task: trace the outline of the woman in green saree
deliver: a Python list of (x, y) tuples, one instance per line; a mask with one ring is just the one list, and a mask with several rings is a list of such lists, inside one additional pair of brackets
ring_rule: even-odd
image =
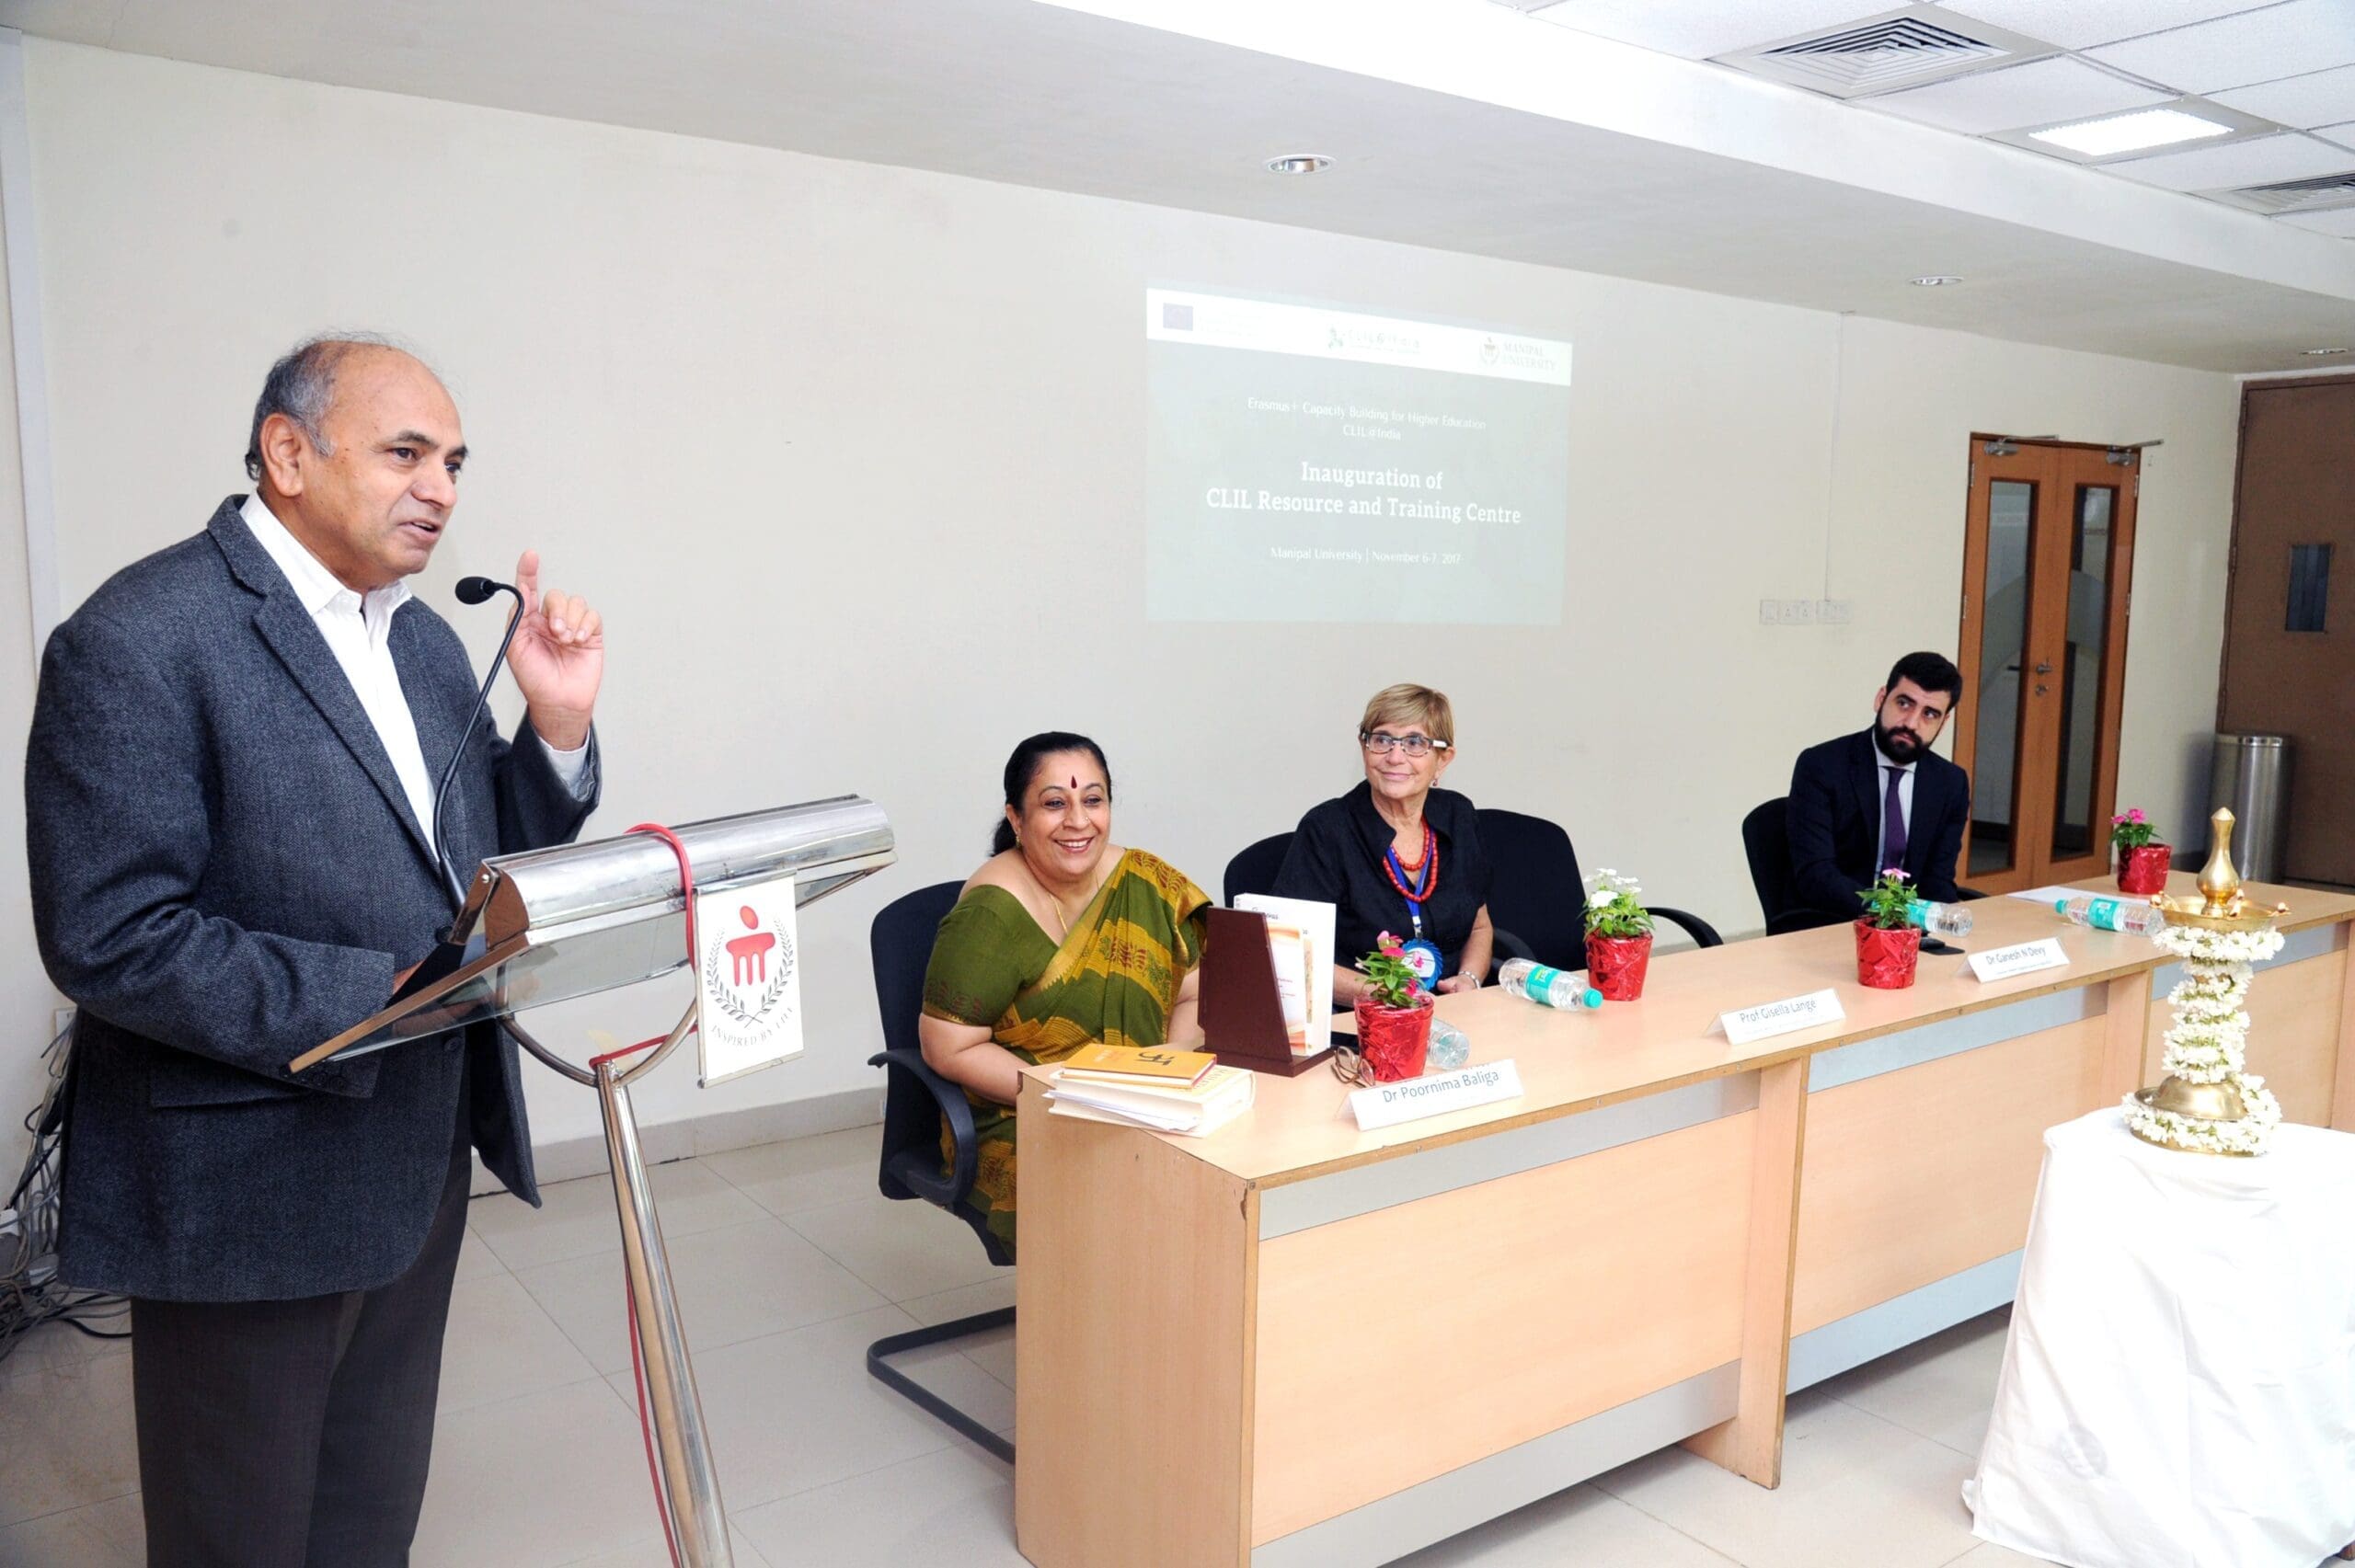
[(1109, 842), (1111, 785), (1103, 752), (1085, 736), (1051, 732), (1023, 740), (1006, 764), (1005, 819), (997, 827), (993, 856), (976, 872), (939, 929), (926, 974), (920, 1040), (929, 1066), (965, 1089), (981, 1146), (978, 1175), (966, 1201), (1010, 1259), (1015, 1248), (1016, 1098), (1021, 1067), (1060, 1061), (1092, 1041), (1143, 1047), (1196, 1042), (1195, 990), (1208, 897), (1181, 873), (1144, 851), (1120, 849)]

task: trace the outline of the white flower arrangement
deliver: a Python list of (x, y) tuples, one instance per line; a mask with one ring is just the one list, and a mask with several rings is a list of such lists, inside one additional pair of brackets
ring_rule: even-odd
[(2220, 1123), (2187, 1118), (2142, 1104), (2130, 1095), (2125, 1103), (2129, 1120), (2151, 1139), (2176, 1148), (2222, 1154), (2256, 1155), (2265, 1152), (2280, 1115), (2278, 1104), (2269, 1092), (2261, 1089), (2261, 1079), (2245, 1076), (2240, 1086), (2248, 1115), (2242, 1120)]
[(1599, 868), (1586, 879), (1591, 901), (1608, 904), (1625, 898), (1629, 901), (1640, 903), (1640, 884), (1635, 877), (1621, 874), (1611, 868)]
[(1587, 902), (1584, 925), (1588, 934), (1624, 939), (1645, 935), (1652, 930), (1651, 916), (1642, 904), (1640, 885), (1636, 878), (1622, 875), (1610, 868), (1600, 868), (1587, 878)]
[(2277, 930), (2223, 932), (2170, 924), (2154, 935), (2157, 945), (2182, 959), (2184, 975), (2168, 994), (2177, 1023), (2165, 1034), (2164, 1070), (2189, 1083), (2228, 1083), (2239, 1093), (2246, 1115), (2236, 1122), (2214, 1122), (2187, 1117), (2148, 1105), (2131, 1094), (2123, 1103), (2129, 1124), (2149, 1139), (2179, 1148), (2223, 1154), (2262, 1154), (2281, 1117), (2279, 1103), (2261, 1078), (2246, 1072), (2246, 1044), (2250, 1020), (2244, 1005), (2255, 965), (2280, 953), (2285, 941)]

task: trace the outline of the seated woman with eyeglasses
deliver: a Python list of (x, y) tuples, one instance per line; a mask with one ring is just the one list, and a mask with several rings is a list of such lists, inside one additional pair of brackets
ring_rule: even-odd
[[(919, 1038), (927, 1064), (966, 1091), (980, 1143), (979, 1173), (966, 1200), (1011, 1261), (1016, 1239), (1016, 1102), (1021, 1066), (1056, 1063), (1091, 1042), (1140, 1047), (1196, 1044), (1196, 969), (1202, 953), (1208, 897), (1181, 873), (1148, 853), (1109, 843), (1111, 785), (1104, 753), (1086, 736), (1051, 731), (1021, 741), (1005, 765), (1004, 818), (996, 826), (992, 855), (972, 876), (939, 928), (926, 972)], [(944, 1123), (943, 1159), (953, 1164), (953, 1142)]]
[[(1385, 930), (1407, 937), (1407, 959), (1439, 992), (1477, 989), (1489, 965), (1494, 933), (1487, 909), (1492, 872), (1482, 848), (1470, 799), (1434, 786), (1454, 756), (1452, 707), (1443, 693), (1421, 685), (1397, 683), (1375, 693), (1364, 711), (1358, 734), (1365, 779), (1342, 796), (1317, 805), (1303, 818), (1271, 889), (1280, 896), (1324, 901), (1337, 905), (1336, 954), (1346, 958), (1371, 952)], [(1336, 965), (1335, 1004), (1353, 1003), (1366, 983), (1363, 974), (1344, 963)]]

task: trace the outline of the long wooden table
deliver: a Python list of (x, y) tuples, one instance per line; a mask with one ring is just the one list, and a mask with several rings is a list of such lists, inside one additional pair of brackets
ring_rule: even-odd
[[(1254, 1111), (1206, 1139), (1166, 1137), (1049, 1115), (1037, 1075), (1021, 1091), (1017, 1518), (1019, 1550), (1041, 1568), (1116, 1562), (1313, 1564), (1384, 1562), (1679, 1441), (1763, 1486), (1778, 1483), (1785, 1395), (2011, 1299), (2047, 1128), (2154, 1082), (2176, 967), (2147, 940), (2075, 928), (2025, 900), (1974, 902), (1973, 950), (2059, 934), (2069, 966), (1982, 986), (1958, 957), (1925, 956), (1912, 990), (1877, 992), (1855, 985), (1851, 933), (1842, 927), (1655, 957), (1643, 1001), (1558, 1013), (1489, 990), (1441, 1001), (1480, 1062), (1512, 1059), (1525, 1090), (1519, 1099), (1361, 1134), (1331, 1073), (1260, 1080)], [(2354, 898), (2251, 886), (2252, 896), (2289, 901), (2288, 945), (2254, 983), (2250, 1058), (2293, 1120), (2355, 1129), (2355, 985), (2349, 984)], [(1740, 1047), (1707, 1031), (1720, 1012), (1836, 987), (1845, 1021)]]

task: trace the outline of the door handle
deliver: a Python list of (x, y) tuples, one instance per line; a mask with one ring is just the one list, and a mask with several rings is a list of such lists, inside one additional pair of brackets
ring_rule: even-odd
[(2048, 675), (2053, 672), (2053, 666), (2048, 662), (2039, 662), (2035, 667), (2035, 672), (2039, 675)]

